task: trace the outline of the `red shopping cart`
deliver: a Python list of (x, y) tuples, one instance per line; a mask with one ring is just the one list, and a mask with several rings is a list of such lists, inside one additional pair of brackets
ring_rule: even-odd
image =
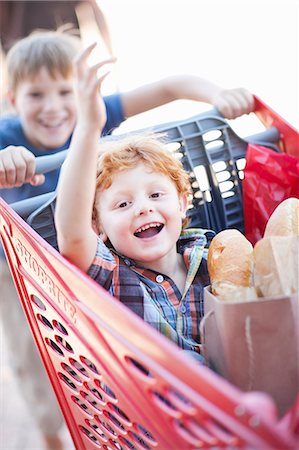
[[(206, 367), (195, 364), (191, 358), (134, 314), (78, 269), (67, 261), (56, 251), (55, 228), (53, 224), (54, 193), (40, 199), (30, 200), (14, 206), (17, 213), (0, 198), (0, 232), (7, 259), (29, 324), (76, 448), (81, 449), (147, 450), (156, 448), (165, 450), (211, 448), (298, 449), (299, 421), (299, 396), (294, 405), (283, 418), (278, 418), (272, 398), (261, 392), (242, 392)], [(194, 182), (194, 201), (190, 215), (194, 225), (215, 228), (236, 227), (242, 230), (242, 209), (241, 182), (237, 162), (245, 157), (247, 142), (236, 136), (225, 120), (210, 114), (158, 127), (158, 131), (165, 131), (175, 144), (192, 176), (194, 167), (204, 166), (209, 184), (204, 190)], [(215, 164), (220, 161), (226, 162), (226, 168), (235, 179), (229, 195), (222, 195), (215, 173)], [(213, 141), (206, 136), (218, 130), (216, 145), (206, 146)], [(280, 138), (278, 123), (270, 134)]]

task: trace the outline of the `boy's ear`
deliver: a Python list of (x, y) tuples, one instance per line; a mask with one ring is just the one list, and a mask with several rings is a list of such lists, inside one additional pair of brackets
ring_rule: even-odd
[(104, 242), (106, 242), (108, 239), (107, 235), (103, 232), (102, 231), (99, 235), (100, 239)]
[(108, 238), (105, 232), (103, 232), (103, 231), (95, 219), (92, 219), (92, 227), (95, 233), (100, 237), (103, 242), (107, 241)]
[(186, 217), (186, 214), (188, 206), (188, 196), (186, 195), (181, 195), (180, 198), (180, 207), (181, 211), (182, 219)]
[(9, 89), (7, 93), (7, 97), (9, 102), (14, 109), (16, 109), (16, 98), (15, 94), (13, 90)]

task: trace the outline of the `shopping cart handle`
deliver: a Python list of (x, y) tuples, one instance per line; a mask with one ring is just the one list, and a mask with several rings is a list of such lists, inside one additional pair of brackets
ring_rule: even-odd
[(36, 158), (36, 169), (35, 173), (38, 174), (43, 174), (59, 168), (60, 168), (66, 157), (68, 149), (60, 152), (53, 154), (42, 156)]
[(246, 137), (242, 138), (248, 143), (257, 144), (262, 145), (264, 142), (265, 146), (268, 143), (277, 143), (280, 139), (280, 134), (279, 130), (275, 127), (271, 127), (259, 133)]
[(29, 198), (12, 203), (9, 206), (21, 217), (25, 220), (27, 220), (28, 216), (34, 211), (48, 203), (52, 202), (56, 196), (56, 192), (54, 190), (53, 192), (42, 194), (41, 195)]
[[(36, 157), (36, 167), (35, 174), (44, 174), (60, 168), (66, 158), (68, 150), (67, 148), (66, 150), (52, 154)], [(220, 112), (215, 108), (210, 110), (202, 113), (197, 117), (214, 116), (219, 118), (223, 118)], [(106, 136), (101, 138), (103, 140), (110, 140), (117, 139), (117, 136)]]

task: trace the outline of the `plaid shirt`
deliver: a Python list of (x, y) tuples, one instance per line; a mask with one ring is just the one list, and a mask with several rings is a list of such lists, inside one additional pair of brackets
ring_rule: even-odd
[(208, 230), (190, 229), (182, 232), (177, 244), (178, 253), (182, 253), (188, 271), (183, 295), (173, 281), (167, 275), (137, 266), (134, 261), (116, 253), (114, 249), (108, 247), (98, 238), (96, 255), (92, 264), (88, 271), (88, 275), (109, 291), (110, 294), (117, 298), (148, 323), (174, 342), (183, 349), (200, 353), (200, 343), (199, 324), (203, 314), (203, 288), (210, 283), (207, 268), (206, 253), (205, 246), (214, 234)]

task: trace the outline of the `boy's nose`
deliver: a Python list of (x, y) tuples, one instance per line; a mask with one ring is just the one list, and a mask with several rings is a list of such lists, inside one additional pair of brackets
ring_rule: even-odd
[(49, 111), (56, 110), (60, 105), (59, 99), (57, 96), (51, 95), (53, 96), (47, 96), (44, 101), (43, 107), (45, 111)]
[(142, 215), (153, 212), (153, 206), (149, 203), (151, 202), (143, 201), (136, 205), (136, 215)]

